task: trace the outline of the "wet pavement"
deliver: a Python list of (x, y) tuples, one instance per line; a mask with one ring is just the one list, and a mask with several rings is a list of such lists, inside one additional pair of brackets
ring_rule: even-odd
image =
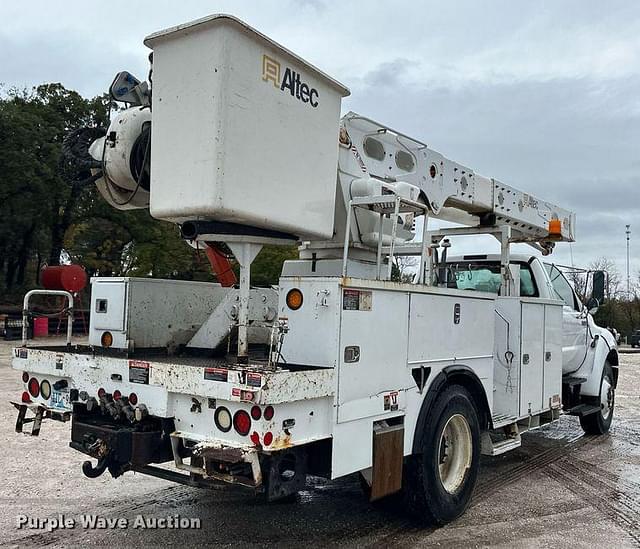
[[(19, 374), (9, 368), (11, 344), (0, 341), (0, 424), (4, 426), (0, 459), (0, 546), (42, 546), (63, 547), (84, 545), (151, 546), (177, 545), (250, 546), (367, 546), (510, 547), (640, 547), (640, 354), (622, 354), (615, 416), (611, 432), (603, 437), (584, 436), (576, 418), (563, 417), (559, 422), (523, 436), (523, 447), (497, 458), (483, 458), (479, 482), (469, 511), (454, 523), (438, 529), (416, 528), (398, 509), (370, 505), (363, 496), (357, 476), (331, 482), (312, 477), (296, 503), (267, 504), (238, 489), (210, 490), (183, 486), (129, 472), (116, 480), (106, 475), (92, 480), (83, 476), (80, 469), (84, 456), (68, 448), (69, 425), (45, 421), (39, 438), (14, 433), (16, 411), (8, 401), (19, 397), (23, 388)], [(143, 529), (139, 521), (175, 517), (200, 519), (200, 529)], [(75, 527), (55, 530), (17, 528), (20, 514), (32, 520), (62, 517), (76, 522)], [(82, 514), (127, 521), (127, 528), (85, 529), (80, 525)]]

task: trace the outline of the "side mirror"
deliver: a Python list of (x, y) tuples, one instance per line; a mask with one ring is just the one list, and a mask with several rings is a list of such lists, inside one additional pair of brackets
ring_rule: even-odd
[(599, 300), (596, 297), (592, 297), (587, 301), (586, 305), (587, 311), (588, 309), (589, 314), (593, 315), (598, 311), (600, 304)]
[[(598, 305), (604, 302), (605, 296), (605, 279), (606, 275), (604, 271), (594, 271), (593, 274), (592, 295), (591, 299), (595, 299), (597, 301)], [(588, 309), (590, 304), (587, 304)]]

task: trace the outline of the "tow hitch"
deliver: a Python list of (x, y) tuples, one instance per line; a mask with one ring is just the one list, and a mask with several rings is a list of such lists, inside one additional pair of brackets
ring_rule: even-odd
[(99, 460), (95, 468), (90, 461), (84, 461), (82, 465), (82, 472), (89, 478), (96, 478), (102, 475), (108, 466), (108, 457), (104, 457)]
[(95, 466), (89, 461), (85, 461), (82, 466), (83, 473), (90, 478), (98, 478), (107, 468), (114, 479), (129, 470), (146, 466), (152, 463), (162, 463), (172, 459), (172, 452), (169, 434), (174, 430), (173, 419), (147, 418), (140, 422), (132, 422), (125, 415), (116, 420), (106, 407), (94, 406), (76, 402), (73, 410), (70, 447), (98, 460)]

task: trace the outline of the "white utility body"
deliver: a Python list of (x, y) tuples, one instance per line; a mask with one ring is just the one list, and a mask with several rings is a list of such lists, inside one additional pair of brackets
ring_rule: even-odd
[[(339, 118), (341, 98), (350, 92), (341, 84), (231, 15), (216, 15), (150, 35), (145, 42), (153, 51), (153, 88), (122, 72), (112, 84), (112, 97), (130, 104), (89, 147), (82, 164), (92, 163), (99, 191), (118, 209), (149, 207), (153, 216), (180, 224), (184, 239), (196, 248), (224, 242), (241, 267), (238, 288), (204, 283), (97, 278), (92, 281), (90, 345), (15, 348), (14, 368), (22, 372), (26, 390), (17, 406), (19, 431), (32, 410), (36, 435), (43, 418), (72, 419), (71, 446), (99, 461), (82, 468), (92, 478), (108, 469), (114, 477), (133, 470), (189, 484), (241, 483), (278, 500), (303, 488), (307, 473), (334, 478), (360, 472), (372, 501), (402, 490), (410, 512), (419, 518), (442, 524), (464, 513), (475, 484), (481, 453), (495, 455), (520, 446), (522, 432), (557, 419), (562, 412), (578, 415), (586, 432), (605, 433), (612, 419), (618, 360), (614, 337), (594, 323), (591, 313), (598, 301), (583, 306), (557, 266), (543, 261), (557, 242), (574, 240), (575, 214), (449, 160), (420, 141), (352, 112)], [(299, 244), (299, 259), (285, 262), (278, 289), (250, 287), (250, 265), (264, 244)], [(500, 254), (450, 255), (451, 238), (489, 234), (500, 242)], [(393, 266), (403, 255), (420, 258), (414, 276), (400, 282)], [(527, 243), (536, 250), (532, 255), (511, 255), (511, 243)], [(429, 219), (456, 222), (456, 228), (430, 229)], [(173, 460), (174, 470), (154, 465)]]

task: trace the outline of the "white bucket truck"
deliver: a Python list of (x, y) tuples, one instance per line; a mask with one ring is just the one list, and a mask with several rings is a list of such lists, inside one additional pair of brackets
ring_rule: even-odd
[[(336, 478), (360, 472), (372, 500), (401, 492), (413, 515), (437, 524), (451, 521), (465, 511), (475, 485), (481, 453), (495, 455), (520, 446), (522, 433), (557, 419), (563, 413), (577, 415), (587, 433), (606, 433), (612, 419), (619, 358), (611, 333), (595, 325), (591, 313), (598, 300), (584, 306), (558, 268), (542, 261), (558, 241), (574, 241), (574, 214), (451, 161), (416, 139), (352, 112), (340, 118), (341, 99), (349, 93), (345, 87), (289, 51), (232, 16), (216, 15), (150, 35), (153, 87), (121, 72), (110, 89), (114, 98), (129, 103), (105, 132), (78, 130), (70, 149), (79, 165), (91, 167), (102, 196), (118, 209), (149, 207), (152, 216), (180, 224), (184, 238), (195, 247), (224, 242), (240, 265), (239, 286), (126, 278), (97, 278), (92, 281), (90, 344), (40, 348), (26, 343), (15, 349), (14, 368), (23, 374), (24, 392), (18, 402), (18, 431), (31, 419), (36, 435), (44, 418), (71, 420), (71, 446), (97, 460), (84, 462), (84, 473), (93, 478), (108, 469), (114, 477), (133, 470), (188, 484), (239, 483), (265, 494), (269, 500), (287, 497), (303, 488), (307, 474)], [(285, 262), (278, 289), (250, 287), (250, 265), (263, 244), (299, 244), (299, 260)], [(495, 235), (501, 245), (501, 254), (450, 256), (451, 236)], [(393, 281), (393, 264), (400, 256), (416, 256), (420, 260), (412, 283)], [(511, 243), (528, 243), (538, 251), (532, 255), (510, 255)], [(456, 228), (430, 230), (429, 218), (457, 222)], [(593, 274), (595, 297), (601, 299), (601, 273)], [(171, 461), (174, 468), (156, 466)]]

